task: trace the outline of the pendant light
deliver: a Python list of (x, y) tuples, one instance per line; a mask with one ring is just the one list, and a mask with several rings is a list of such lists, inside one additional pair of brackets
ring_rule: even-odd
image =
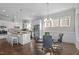
[[(52, 19), (49, 14), (49, 8), (50, 10), (49, 5), (49, 3), (46, 3), (47, 11), (46, 9), (47, 13), (47, 14), (45, 18), (44, 17), (45, 27), (50, 27), (51, 25), (51, 21)], [(47, 23), (49, 24), (46, 24)]]

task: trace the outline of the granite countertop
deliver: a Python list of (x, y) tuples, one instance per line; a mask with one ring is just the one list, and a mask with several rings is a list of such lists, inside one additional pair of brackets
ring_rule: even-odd
[(31, 33), (29, 32), (10, 32), (13, 34), (19, 35)]

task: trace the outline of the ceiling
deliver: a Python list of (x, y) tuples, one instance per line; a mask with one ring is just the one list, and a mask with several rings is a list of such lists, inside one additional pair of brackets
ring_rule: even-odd
[[(70, 8), (73, 8), (78, 4), (74, 3), (49, 3), (48, 5), (45, 3), (0, 3), (0, 19), (3, 20), (7, 20), (12, 21), (16, 20), (17, 21), (22, 19), (27, 20), (31, 20), (37, 17), (47, 15), (49, 13), (50, 14), (62, 11)], [(48, 6), (48, 7), (47, 8), (47, 6)]]

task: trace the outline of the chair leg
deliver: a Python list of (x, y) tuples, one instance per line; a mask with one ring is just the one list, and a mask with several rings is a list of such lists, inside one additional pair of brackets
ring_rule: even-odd
[(43, 54), (45, 54), (45, 50), (46, 49), (42, 48), (43, 52)]
[(56, 51), (54, 50), (56, 49), (52, 48), (52, 52)]
[(17, 46), (18, 44), (18, 39), (17, 41)]
[(53, 55), (53, 52), (51, 47), (50, 51), (50, 55)]
[(11, 41), (11, 44), (13, 48), (13, 41)]
[(62, 47), (63, 50), (63, 43), (61, 43)]
[[(50, 55), (53, 55), (53, 48), (51, 48), (49, 50)], [(44, 55), (47, 52), (45, 51), (46, 49), (45, 48), (42, 48), (43, 52)], [(48, 50), (48, 49), (47, 50)]]

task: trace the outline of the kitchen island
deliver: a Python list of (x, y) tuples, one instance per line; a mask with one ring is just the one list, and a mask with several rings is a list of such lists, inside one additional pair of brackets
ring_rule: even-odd
[(18, 42), (22, 45), (24, 45), (30, 42), (31, 41), (30, 38), (30, 33), (24, 33), (17, 36), (19, 37)]
[(7, 41), (12, 44), (12, 47), (14, 43), (18, 43), (16, 44), (21, 43), (19, 44), (24, 45), (30, 42), (31, 42), (30, 37), (30, 32), (9, 32), (8, 35)]

